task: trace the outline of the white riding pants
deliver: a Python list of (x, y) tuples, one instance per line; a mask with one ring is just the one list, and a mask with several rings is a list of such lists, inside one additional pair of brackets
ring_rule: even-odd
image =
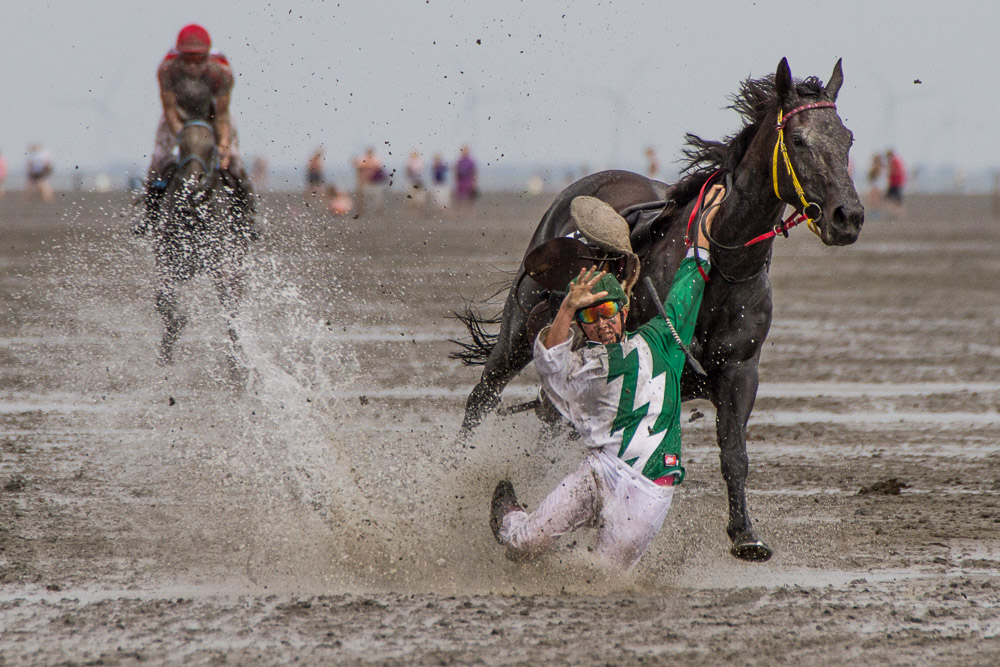
[(613, 567), (626, 571), (633, 568), (662, 527), (672, 501), (673, 487), (657, 485), (617, 458), (600, 449), (588, 454), (577, 470), (565, 477), (531, 514), (521, 511), (510, 512), (503, 519), (500, 535), (503, 544), (517, 556), (534, 556), (550, 548), (558, 537), (584, 526), (596, 527), (598, 532), (596, 551), (599, 557)]

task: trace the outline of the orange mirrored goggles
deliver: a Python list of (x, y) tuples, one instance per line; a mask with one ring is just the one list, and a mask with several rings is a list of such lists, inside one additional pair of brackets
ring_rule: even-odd
[(598, 319), (609, 319), (616, 316), (621, 310), (620, 305), (615, 301), (605, 301), (605, 302), (581, 309), (576, 314), (576, 319), (580, 322), (586, 324), (592, 324), (598, 321)]

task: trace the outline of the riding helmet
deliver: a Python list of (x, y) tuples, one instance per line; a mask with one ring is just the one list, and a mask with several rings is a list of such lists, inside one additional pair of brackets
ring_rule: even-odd
[(207, 30), (202, 26), (195, 24), (189, 24), (182, 28), (177, 36), (176, 50), (183, 54), (209, 54), (211, 47), (211, 39)]

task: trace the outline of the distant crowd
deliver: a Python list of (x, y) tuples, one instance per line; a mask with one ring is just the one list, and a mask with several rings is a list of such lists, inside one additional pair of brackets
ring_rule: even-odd
[[(363, 154), (349, 159), (354, 175), (353, 189), (330, 181), (325, 176), (325, 149), (319, 146), (306, 162), (305, 194), (320, 199), (333, 215), (361, 215), (368, 211), (378, 213), (382, 211), (389, 186), (396, 184), (396, 169), (389, 170), (372, 146)], [(446, 162), (440, 153), (436, 153), (428, 166), (419, 150), (413, 150), (406, 161), (404, 173), (406, 198), (410, 205), (427, 212), (472, 205), (479, 196), (478, 167), (468, 146), (463, 146), (453, 163)], [(902, 215), (905, 211), (903, 200), (908, 178), (907, 170), (900, 156), (892, 148), (873, 155), (866, 176), (868, 186), (867, 199), (870, 210), (876, 214), (880, 209), (891, 215)], [(24, 165), (26, 181), (25, 197), (46, 202), (53, 201), (54, 195), (51, 179), (54, 165), (50, 151), (39, 142), (27, 146)], [(263, 157), (257, 157), (252, 162), (251, 179), (258, 187), (265, 187), (268, 177), (268, 163)], [(659, 176), (659, 164), (654, 148), (646, 148), (646, 175), (652, 178)], [(0, 149), (0, 199), (4, 196), (9, 170), (8, 160)], [(528, 185), (528, 192), (536, 194), (542, 190), (541, 178), (536, 175)]]
[[(322, 198), (325, 205), (333, 215), (361, 215), (368, 211), (379, 213), (383, 209), (388, 188), (396, 183), (396, 169), (389, 170), (372, 146), (363, 154), (352, 158), (350, 162), (354, 175), (353, 189), (328, 181), (325, 174), (325, 149), (319, 146), (307, 160), (305, 172), (305, 193), (308, 197)], [(446, 162), (440, 153), (435, 154), (429, 168), (420, 152), (414, 149), (407, 159), (404, 172), (406, 197), (411, 206), (427, 211), (472, 205), (479, 195), (478, 168), (468, 146), (463, 146), (453, 165)], [(260, 188), (267, 180), (267, 164), (259, 158), (253, 162), (252, 177)]]

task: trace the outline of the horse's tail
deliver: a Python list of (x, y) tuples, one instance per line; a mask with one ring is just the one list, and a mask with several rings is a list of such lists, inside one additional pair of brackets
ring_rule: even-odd
[(467, 303), (465, 307), (464, 313), (453, 312), (453, 317), (464, 324), (469, 334), (469, 340), (450, 339), (450, 342), (454, 343), (460, 347), (460, 351), (449, 354), (449, 358), (460, 360), (465, 366), (484, 365), (496, 344), (500, 335), (486, 331), (486, 327), (498, 325), (502, 320), (502, 311), (491, 317), (485, 317), (476, 309), (472, 305)]

